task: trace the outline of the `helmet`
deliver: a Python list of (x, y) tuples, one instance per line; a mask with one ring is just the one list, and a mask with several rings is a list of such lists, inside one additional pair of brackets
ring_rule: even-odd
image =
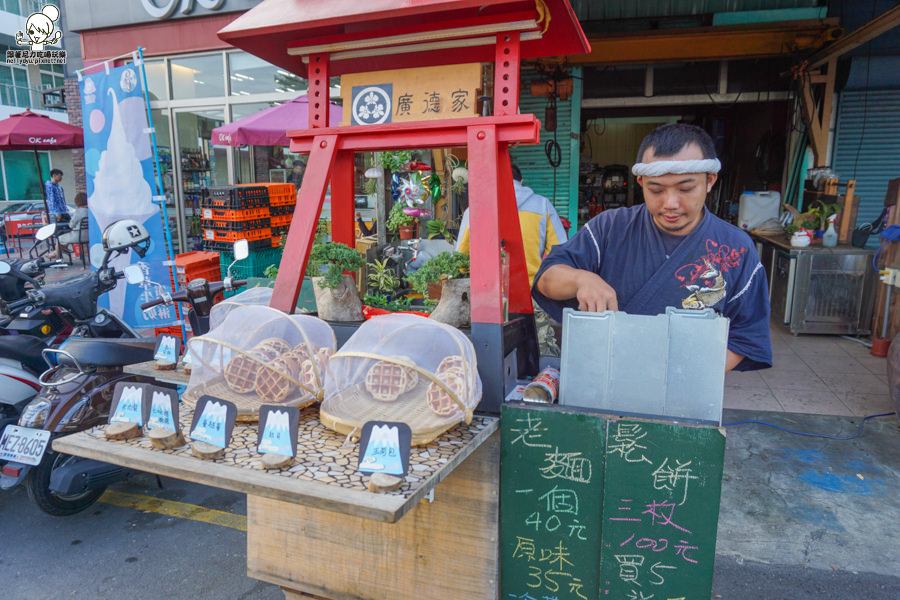
[(150, 235), (144, 226), (132, 219), (123, 219), (110, 224), (104, 231), (102, 235), (102, 246), (105, 252), (119, 251), (123, 253), (132, 247), (141, 258), (147, 253), (150, 243)]

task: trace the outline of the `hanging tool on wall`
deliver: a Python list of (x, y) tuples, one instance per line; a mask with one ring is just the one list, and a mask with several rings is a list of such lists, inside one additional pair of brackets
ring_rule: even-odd
[(542, 129), (553, 132), (553, 139), (546, 141), (544, 148), (548, 161), (554, 170), (553, 195), (556, 196), (556, 169), (562, 164), (562, 153), (557, 138), (557, 100), (566, 101), (574, 92), (574, 80), (569, 74), (565, 64), (558, 64), (551, 67), (546, 66), (539, 62), (536, 66), (539, 78), (530, 83), (530, 94), (536, 97), (547, 96), (547, 102)]

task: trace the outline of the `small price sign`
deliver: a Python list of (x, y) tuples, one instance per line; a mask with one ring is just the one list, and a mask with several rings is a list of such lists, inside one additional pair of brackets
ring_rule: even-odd
[(147, 426), (152, 429), (157, 427), (175, 432), (178, 431), (176, 424), (178, 420), (179, 413), (178, 408), (178, 397), (172, 390), (160, 388), (155, 386), (149, 386), (148, 391), (150, 398), (150, 405), (149, 416)]
[(149, 406), (145, 401), (147, 384), (128, 382), (120, 382), (115, 385), (108, 423), (134, 423), (142, 427), (147, 420)]
[(260, 409), (260, 416), (258, 432), (258, 453), (263, 454), (276, 454), (284, 456), (295, 457), (296, 453), (300, 412), (297, 407), (262, 405)]
[(225, 400), (205, 395), (201, 397), (196, 406), (189, 436), (192, 439), (205, 442), (224, 449), (229, 445), (235, 422), (237, 410), (234, 404)]
[(398, 422), (370, 421), (364, 424), (360, 437), (360, 446), (358, 470), (364, 472), (374, 473), (376, 472), (401, 477), (405, 476), (408, 470), (412, 436), (410, 427), (406, 423)]
[(172, 363), (177, 363), (180, 353), (180, 348), (181, 344), (180, 339), (172, 335), (166, 334), (162, 334), (157, 339), (154, 356), (154, 360), (161, 362)]

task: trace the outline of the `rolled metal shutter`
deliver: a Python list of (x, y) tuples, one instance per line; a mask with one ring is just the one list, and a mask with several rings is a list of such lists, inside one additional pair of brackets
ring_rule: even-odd
[[(889, 180), (900, 177), (900, 94), (900, 90), (865, 90), (859, 91), (845, 91), (840, 95), (832, 164), (841, 181), (856, 179), (856, 193), (859, 197), (857, 226), (874, 220), (882, 211)], [(880, 236), (871, 236), (867, 246), (874, 247), (881, 243)]]
[[(536, 145), (521, 145), (510, 149), (511, 160), (521, 169), (526, 186), (551, 200), (560, 216), (568, 218), (571, 223), (577, 223), (577, 196), (580, 126), (580, 109), (582, 96), (581, 67), (570, 68), (574, 78), (574, 94), (566, 101), (557, 100), (557, 127), (555, 133), (543, 129), (547, 98), (530, 96), (530, 83), (539, 78), (536, 69), (522, 69), (520, 77), (520, 91), (519, 110), (520, 114), (533, 113), (543, 123), (540, 135), (541, 143)], [(545, 151), (546, 142), (555, 138), (560, 147), (562, 159), (561, 164), (555, 170), (550, 164)]]

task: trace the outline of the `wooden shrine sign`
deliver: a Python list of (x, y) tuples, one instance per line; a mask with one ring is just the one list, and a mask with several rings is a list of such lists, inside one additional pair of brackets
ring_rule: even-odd
[(345, 111), (341, 126), (407, 122), (478, 116), (478, 99), (482, 85), (482, 67), (480, 63), (409, 69), (400, 69), (343, 75), (341, 79), (341, 91), (343, 106), (351, 109)]
[(577, 600), (621, 599), (653, 600), (709, 598), (711, 590), (724, 456), (724, 433), (719, 427), (684, 425), (639, 419), (622, 419), (559, 408), (506, 404), (501, 411), (501, 598)]

